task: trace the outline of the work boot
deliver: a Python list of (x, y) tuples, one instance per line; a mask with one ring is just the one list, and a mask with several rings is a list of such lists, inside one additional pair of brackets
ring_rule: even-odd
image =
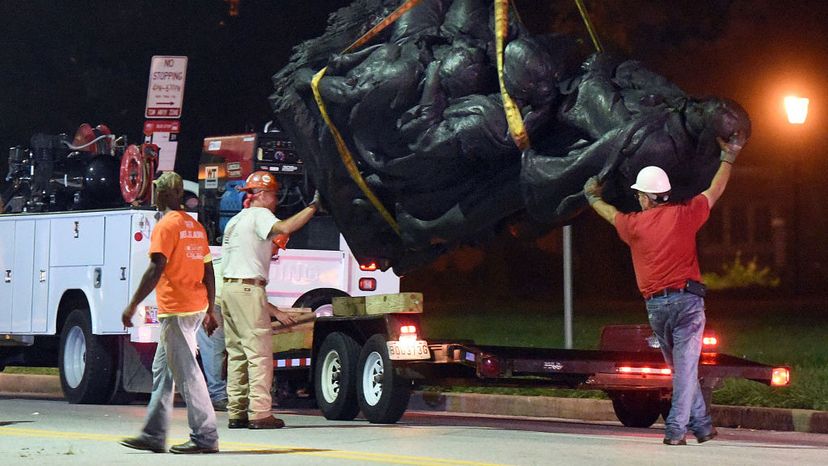
[(678, 439), (671, 438), (667, 437), (666, 436), (663, 440), (664, 445), (675, 446), (686, 445), (686, 441), (684, 438)]
[(263, 419), (251, 420), (249, 421), (248, 428), (253, 430), (264, 429), (278, 429), (284, 427), (284, 423), (283, 420), (276, 418), (272, 415)]
[(175, 445), (170, 448), (170, 453), (179, 454), (192, 454), (215, 453), (219, 451), (217, 447), (203, 447), (198, 445), (191, 440), (189, 440), (182, 444)]
[(714, 427), (708, 434), (696, 437), (699, 444), (712, 440), (716, 437), (718, 436), (718, 432)]
[(119, 444), (126, 447), (138, 450), (151, 451), (155, 453), (164, 453), (167, 451), (164, 445), (151, 442), (142, 437), (138, 436), (139, 437), (131, 437), (122, 439)]
[(228, 428), (231, 429), (244, 429), (248, 428), (249, 424), (249, 423), (248, 419), (244, 418), (242, 419), (229, 419), (228, 424)]
[(227, 410), (228, 399), (222, 399), (220, 400), (212, 400), (212, 405), (214, 409), (214, 411), (219, 412), (226, 412)]

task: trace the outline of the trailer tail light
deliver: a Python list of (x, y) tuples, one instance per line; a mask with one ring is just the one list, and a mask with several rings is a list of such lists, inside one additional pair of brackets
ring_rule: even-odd
[(501, 372), (501, 363), (499, 359), (493, 356), (489, 355), (483, 355), (479, 361), (478, 368), (480, 375), (489, 378), (496, 378), (500, 376)]
[(671, 375), (671, 369), (669, 368), (636, 367), (630, 366), (621, 366), (617, 368), (617, 372), (624, 374), (647, 375)]
[(790, 384), (790, 372), (788, 368), (774, 368), (772, 371), (771, 386), (784, 386)]
[(365, 271), (376, 271), (378, 268), (377, 263), (373, 261), (367, 263), (359, 265), (360, 270)]
[(376, 290), (377, 283), (375, 278), (365, 277), (361, 277), (358, 282), (358, 286), (361, 291), (372, 291)]
[(399, 336), (397, 340), (388, 340), (386, 343), (388, 350), (389, 356), (391, 360), (426, 360), (431, 358), (430, 350), (427, 342), (423, 340), (418, 339), (417, 331), (417, 326), (409, 323), (405, 323), (399, 326)]
[(703, 339), (703, 345), (706, 349), (710, 349), (715, 348), (718, 344), (718, 340), (716, 336), (705, 336)]
[(417, 340), (417, 329), (415, 325), (402, 325), (400, 328), (400, 332), (399, 341), (408, 341)]

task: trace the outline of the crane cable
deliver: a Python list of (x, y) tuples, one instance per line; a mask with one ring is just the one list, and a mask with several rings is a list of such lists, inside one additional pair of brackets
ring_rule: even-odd
[(589, 15), (583, 2), (583, 0), (575, 0), (576, 5), (592, 41), (596, 51), (600, 53), (603, 52), (603, 49), (590, 19)]

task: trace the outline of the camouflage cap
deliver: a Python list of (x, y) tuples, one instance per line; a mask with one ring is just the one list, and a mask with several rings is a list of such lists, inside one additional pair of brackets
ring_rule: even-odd
[(154, 183), (157, 192), (165, 192), (176, 189), (183, 191), (183, 182), (181, 176), (172, 171), (168, 171), (159, 176), (153, 183)]

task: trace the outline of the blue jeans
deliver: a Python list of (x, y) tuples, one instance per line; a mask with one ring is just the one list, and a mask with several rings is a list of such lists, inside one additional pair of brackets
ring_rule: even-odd
[(683, 439), (688, 429), (697, 437), (705, 436), (712, 431), (712, 422), (707, 410), (701, 390), (698, 375), (698, 366), (705, 323), (704, 300), (698, 296), (685, 292), (650, 299), (646, 303), (649, 322), (660, 344), (663, 355), (673, 374), (672, 407), (666, 421), (666, 437), (673, 439)]
[(201, 325), (196, 335), (199, 349), (199, 354), (202, 364), (210, 398), (213, 401), (227, 400), (226, 381), (222, 376), (225, 348), (223, 319), (222, 319), (220, 306), (216, 303), (216, 308), (214, 314), (219, 325), (210, 337)]
[(141, 437), (157, 445), (165, 445), (173, 404), (174, 393), (176, 385), (187, 406), (188, 422), (191, 430), (190, 439), (199, 446), (207, 448), (218, 448), (218, 438), (215, 414), (207, 391), (206, 384), (195, 358), (196, 348), (195, 336), (204, 316), (203, 312), (193, 315), (168, 317), (160, 319), (161, 333), (152, 367), (153, 377), (153, 387), (145, 423)]

